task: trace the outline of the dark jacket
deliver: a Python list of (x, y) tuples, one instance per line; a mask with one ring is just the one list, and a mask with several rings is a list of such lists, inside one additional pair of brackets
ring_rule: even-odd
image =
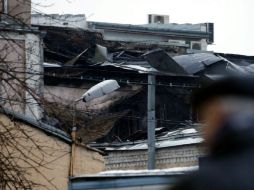
[(219, 131), (212, 147), (211, 147), (211, 153), (204, 161), (200, 162), (199, 171), (187, 177), (174, 187), (171, 189), (176, 190), (254, 190), (254, 116), (249, 117), (234, 117), (224, 124), (220, 131)]

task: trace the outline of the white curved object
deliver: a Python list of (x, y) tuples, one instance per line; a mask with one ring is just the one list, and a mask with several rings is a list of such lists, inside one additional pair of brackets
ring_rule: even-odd
[(110, 93), (116, 90), (120, 87), (117, 81), (115, 80), (106, 80), (97, 84), (91, 88), (84, 94), (82, 95), (82, 99), (84, 102), (88, 102), (96, 98), (98, 98)]

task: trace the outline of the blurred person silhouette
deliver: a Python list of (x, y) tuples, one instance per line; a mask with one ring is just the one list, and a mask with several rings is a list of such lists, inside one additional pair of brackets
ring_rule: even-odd
[(203, 124), (202, 131), (203, 136), (207, 150), (207, 156), (200, 160), (199, 165), (199, 170), (196, 172), (187, 176), (178, 183), (171, 189), (176, 190), (254, 190), (254, 78), (248, 77), (228, 77), (215, 82), (207, 86), (203, 87), (193, 94), (193, 107), (199, 122)]

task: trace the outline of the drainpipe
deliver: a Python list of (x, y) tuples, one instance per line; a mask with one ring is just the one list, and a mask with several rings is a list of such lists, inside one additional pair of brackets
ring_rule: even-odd
[(72, 130), (71, 135), (72, 139), (71, 152), (70, 167), (69, 176), (73, 177), (74, 175), (74, 168), (75, 160), (75, 156), (76, 142), (75, 143), (76, 135), (76, 127), (73, 127)]
[(8, 14), (8, 0), (4, 0), (3, 3), (3, 9), (2, 7), (3, 11), (4, 14)]
[(69, 176), (72, 177), (74, 176), (74, 171), (75, 157), (76, 141), (76, 130), (77, 132), (76, 123), (76, 102), (74, 102), (74, 107), (73, 105), (74, 109), (73, 122), (72, 132), (71, 133), (72, 143), (71, 148), (70, 165)]

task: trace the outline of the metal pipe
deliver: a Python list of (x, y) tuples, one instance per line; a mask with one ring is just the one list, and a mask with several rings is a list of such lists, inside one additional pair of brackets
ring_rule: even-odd
[(73, 123), (71, 135), (72, 140), (71, 151), (70, 165), (69, 176), (73, 177), (74, 175), (75, 160), (76, 144), (76, 134), (77, 128), (76, 123), (77, 117), (76, 119), (77, 115), (77, 104), (79, 100), (77, 100), (73, 102), (73, 111), (74, 109), (73, 118)]
[(155, 75), (148, 75), (148, 88), (147, 107), (147, 117), (148, 143), (148, 169), (151, 170), (151, 169), (155, 169), (155, 129), (156, 125), (155, 106), (155, 95), (156, 79)]
[(4, 0), (3, 3), (3, 12), (4, 14), (8, 14), (8, 0)]

